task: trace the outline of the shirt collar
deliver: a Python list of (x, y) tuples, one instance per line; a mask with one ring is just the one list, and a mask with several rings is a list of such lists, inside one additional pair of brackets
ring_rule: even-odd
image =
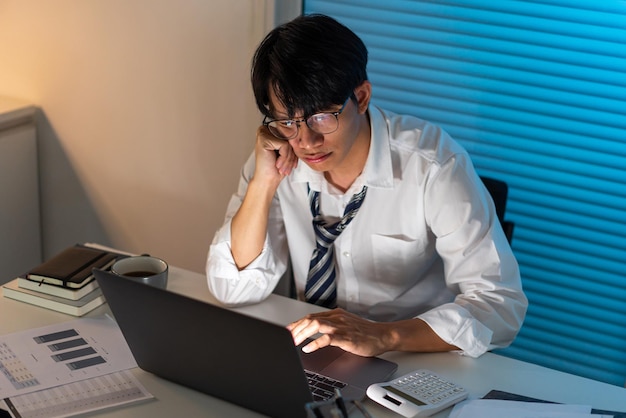
[[(353, 186), (360, 188), (364, 185), (376, 188), (389, 188), (393, 187), (393, 173), (389, 134), (385, 119), (379, 108), (371, 106), (368, 110), (370, 118), (371, 130), (371, 140), (369, 153), (362, 174), (358, 177)], [(308, 182), (312, 190), (319, 191), (327, 191), (326, 182), (323, 173), (313, 170), (303, 162), (299, 162), (296, 168), (291, 175), (291, 182)]]

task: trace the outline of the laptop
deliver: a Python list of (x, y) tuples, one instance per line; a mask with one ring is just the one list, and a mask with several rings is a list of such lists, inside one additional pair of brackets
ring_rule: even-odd
[[(118, 276), (106, 271), (94, 269), (94, 274), (116, 320), (140, 368), (171, 381), (272, 417), (298, 418), (306, 416), (305, 404), (318, 399), (310, 389), (308, 372), (320, 373), (329, 377), (325, 384), (334, 386), (333, 379), (339, 381), (343, 397), (347, 399), (364, 399), (367, 387), (372, 383), (386, 381), (397, 370), (397, 364), (380, 358), (358, 356), (334, 347), (327, 347), (306, 355), (295, 345), (290, 332), (284, 327), (257, 318)], [(332, 387), (325, 388), (332, 393)]]

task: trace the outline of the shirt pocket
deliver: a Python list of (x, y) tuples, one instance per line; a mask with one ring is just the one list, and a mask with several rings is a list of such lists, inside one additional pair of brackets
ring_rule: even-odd
[(372, 235), (373, 262), (375, 273), (375, 280), (380, 284), (388, 284), (394, 286), (398, 285), (407, 286), (408, 282), (415, 279), (414, 274), (424, 262), (425, 243), (421, 240), (414, 239), (403, 235), (386, 236), (382, 235)]

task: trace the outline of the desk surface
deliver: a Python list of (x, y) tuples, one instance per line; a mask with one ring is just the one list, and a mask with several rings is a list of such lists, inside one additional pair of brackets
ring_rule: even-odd
[[(451, 353), (422, 354), (392, 352), (381, 356), (399, 364), (397, 376), (419, 368), (428, 368), (460, 384), (469, 390), (471, 398), (480, 398), (493, 389), (564, 403), (588, 404), (597, 409), (626, 411), (626, 389), (489, 353), (474, 359)], [(88, 416), (129, 418), (146, 417), (155, 418), (176, 416), (182, 414), (186, 417), (262, 417), (259, 414), (159, 378), (140, 369), (133, 369), (134, 373), (154, 396), (154, 400), (134, 405), (101, 411)], [(0, 297), (0, 335), (76, 319), (74, 317)], [(315, 306), (272, 294), (268, 300), (260, 304), (236, 309), (279, 324), (286, 324), (320, 308)], [(215, 302), (207, 288), (204, 275), (170, 267), (168, 290), (210, 302)], [(381, 418), (396, 418), (400, 416), (368, 400), (364, 403), (373, 416)], [(108, 305), (103, 305), (87, 315), (98, 316), (108, 312)], [(434, 416), (438, 418), (448, 417), (449, 409)]]

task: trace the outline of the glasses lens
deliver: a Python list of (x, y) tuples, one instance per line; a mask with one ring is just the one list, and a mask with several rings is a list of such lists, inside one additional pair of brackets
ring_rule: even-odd
[(337, 130), (338, 126), (338, 118), (332, 113), (319, 113), (313, 115), (307, 119), (306, 123), (309, 128), (314, 131), (321, 134), (328, 134), (333, 132)]
[(289, 139), (295, 137), (297, 134), (298, 129), (296, 121), (291, 120), (276, 120), (268, 123), (268, 127), (271, 133), (278, 138), (285, 139)]

